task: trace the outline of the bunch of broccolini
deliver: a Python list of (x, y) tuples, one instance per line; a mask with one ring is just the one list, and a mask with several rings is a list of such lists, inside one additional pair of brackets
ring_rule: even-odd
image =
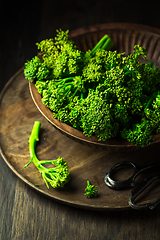
[(27, 79), (35, 83), (36, 88), (42, 97), (42, 101), (53, 113), (53, 117), (81, 131), (87, 136), (95, 135), (100, 141), (104, 141), (110, 138), (117, 137), (125, 139), (130, 142), (142, 146), (148, 145), (153, 139), (153, 135), (160, 132), (160, 117), (160, 70), (150, 64), (140, 62), (138, 57), (146, 58), (147, 54), (146, 49), (138, 45), (134, 45), (133, 53), (127, 56), (125, 54), (110, 50), (113, 45), (112, 40), (106, 35), (99, 41), (93, 49), (86, 52), (78, 50), (73, 41), (69, 39), (68, 31), (58, 30), (55, 39), (44, 40), (36, 44), (42, 56), (41, 58), (36, 56), (25, 64), (24, 74)]

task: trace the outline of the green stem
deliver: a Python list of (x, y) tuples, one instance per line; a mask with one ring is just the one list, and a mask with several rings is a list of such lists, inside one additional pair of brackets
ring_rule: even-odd
[(66, 82), (69, 81), (73, 80), (74, 77), (70, 77), (62, 79), (62, 81)]
[(103, 50), (108, 50), (112, 48), (114, 44), (113, 45), (113, 41), (109, 38), (108, 38), (101, 48)]
[(39, 121), (35, 121), (34, 124), (29, 140), (29, 149), (31, 158), (33, 161), (33, 158), (37, 158), (35, 159), (39, 161), (36, 156), (35, 151), (36, 142), (39, 141), (39, 134), (41, 123)]
[(76, 93), (77, 95), (78, 90), (79, 89), (76, 89), (72, 96), (75, 97)]
[(84, 94), (82, 92), (80, 98), (83, 99), (84, 98)]
[(23, 167), (26, 167), (27, 166), (33, 161), (35, 165), (38, 169), (41, 172), (46, 169), (45, 167), (40, 164), (40, 162), (37, 157), (35, 152), (36, 142), (39, 141), (39, 134), (41, 123), (39, 121), (35, 121), (34, 124), (29, 140), (29, 146), (30, 158), (30, 162)]
[(54, 160), (40, 160), (39, 163), (42, 164), (54, 164)]
[(68, 83), (66, 82), (71, 83), (67, 81), (72, 81), (74, 77), (70, 77), (66, 78), (54, 81), (57, 82), (55, 84), (56, 86), (61, 84), (62, 83), (66, 83), (66, 84)]
[(72, 82), (68, 82), (64, 84), (64, 88), (65, 87), (70, 85), (73, 86), (73, 83)]
[(98, 49), (107, 50), (109, 50), (112, 46), (113, 48), (113, 41), (107, 36), (109, 35), (104, 35), (95, 46), (91, 51), (93, 56), (94, 54), (95, 56), (95, 54)]
[(87, 186), (90, 186), (91, 185), (89, 180), (87, 180)]
[(147, 104), (145, 108), (145, 110), (149, 107), (155, 97), (156, 97), (157, 93), (153, 93)]

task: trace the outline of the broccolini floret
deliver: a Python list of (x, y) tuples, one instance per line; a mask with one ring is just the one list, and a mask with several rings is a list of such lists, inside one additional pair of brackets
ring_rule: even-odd
[(35, 57), (25, 63), (24, 76), (25, 74), (26, 79), (31, 80), (29, 81), (34, 82), (36, 80), (43, 80), (50, 79), (51, 75), (51, 72), (48, 66), (43, 62), (42, 62), (38, 56), (35, 56)]
[[(70, 181), (70, 174), (68, 170), (68, 166), (66, 161), (62, 160), (64, 159), (60, 157), (58, 159), (54, 160), (39, 160), (36, 155), (35, 149), (36, 145), (36, 142), (39, 141), (39, 132), (41, 124), (39, 121), (35, 121), (29, 140), (29, 146), (30, 158), (30, 162), (23, 167), (27, 167), (33, 160), (33, 162), (41, 174), (47, 187), (49, 188), (48, 182), (53, 188), (65, 187), (63, 186)], [(47, 168), (44, 166), (43, 165), (46, 164), (52, 164), (56, 167), (52, 168)]]
[(98, 193), (97, 186), (93, 185), (91, 185), (90, 181), (87, 181), (87, 187), (85, 189), (85, 194), (83, 194), (89, 198), (97, 197), (98, 195)]
[(81, 74), (81, 70), (83, 67), (83, 57), (84, 53), (76, 48), (76, 47), (74, 43), (71, 39), (70, 40), (68, 35), (69, 31), (67, 30), (68, 31), (57, 30), (57, 34), (55, 38), (56, 39), (49, 39), (43, 40), (39, 43), (37, 43), (37, 47), (41, 50), (41, 54), (43, 55), (43, 59), (44, 61), (51, 70), (52, 68), (53, 76), (53, 77), (58, 78), (67, 77), (71, 75), (76, 76), (74, 75)]

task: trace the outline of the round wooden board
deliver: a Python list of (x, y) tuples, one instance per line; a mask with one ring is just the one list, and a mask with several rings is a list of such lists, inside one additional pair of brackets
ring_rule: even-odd
[[(23, 69), (20, 69), (10, 80), (3, 90), (1, 95), (0, 116), (0, 139), (1, 153), (6, 163), (13, 172), (29, 186), (48, 197), (66, 204), (76, 207), (97, 210), (117, 210), (128, 209), (128, 196), (131, 190), (119, 191), (111, 190), (104, 184), (104, 177), (107, 169), (117, 162), (124, 160), (128, 160), (143, 164), (146, 164), (157, 160), (158, 152), (158, 146), (152, 146), (133, 152), (125, 152), (101, 150), (95, 149), (77, 142), (69, 138), (53, 127), (40, 113), (31, 99), (28, 87), (28, 81), (24, 79)], [(71, 179), (64, 189), (59, 189), (47, 188), (40, 174), (32, 162), (27, 168), (22, 168), (30, 159), (28, 145), (28, 140), (35, 120), (41, 122), (40, 136), (40, 140), (37, 145), (36, 151), (39, 159), (55, 159), (61, 156), (68, 162)], [(98, 190), (99, 194), (97, 198), (88, 199), (83, 193), (88, 179), (91, 183), (98, 186)]]

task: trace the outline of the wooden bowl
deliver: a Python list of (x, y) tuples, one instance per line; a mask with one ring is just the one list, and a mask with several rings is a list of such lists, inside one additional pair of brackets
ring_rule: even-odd
[[(134, 45), (138, 44), (143, 47), (147, 48), (147, 57), (146, 61), (151, 62), (158, 67), (160, 67), (160, 30), (152, 27), (142, 25), (126, 23), (111, 23), (107, 24), (103, 24), (79, 29), (70, 32), (70, 36), (73, 40), (78, 48), (83, 51), (87, 51), (88, 49), (92, 49), (95, 45), (101, 38), (105, 33), (113, 40), (114, 44), (114, 48), (119, 52), (125, 52), (127, 55), (132, 53)], [(66, 124), (61, 122), (53, 117), (53, 113), (43, 104), (41, 100), (41, 95), (37, 91), (34, 84), (29, 81), (29, 87), (32, 98), (35, 104), (41, 113), (50, 123), (64, 134), (73, 139), (81, 143), (89, 145), (93, 147), (99, 147), (103, 149), (124, 150), (136, 150), (141, 148), (140, 146), (136, 146), (122, 139), (114, 138), (103, 142), (98, 140), (98, 138), (93, 136), (89, 137), (85, 136), (82, 132)], [(160, 142), (160, 134), (156, 134), (154, 137), (154, 141), (149, 145), (152, 145)]]

